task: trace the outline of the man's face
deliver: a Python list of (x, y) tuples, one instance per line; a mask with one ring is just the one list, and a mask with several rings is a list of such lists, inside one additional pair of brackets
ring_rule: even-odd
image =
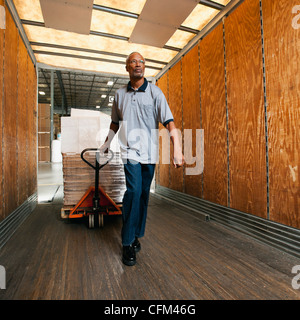
[(145, 65), (145, 61), (143, 57), (139, 54), (137, 53), (133, 53), (129, 58), (126, 67), (126, 69), (129, 73), (130, 78), (136, 79), (140, 79), (144, 77)]

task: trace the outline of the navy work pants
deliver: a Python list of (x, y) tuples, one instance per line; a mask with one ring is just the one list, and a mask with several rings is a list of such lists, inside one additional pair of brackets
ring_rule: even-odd
[(123, 198), (122, 217), (123, 222), (122, 231), (122, 244), (125, 246), (132, 244), (136, 237), (140, 238), (144, 236), (146, 221), (150, 187), (154, 174), (155, 164), (142, 164), (138, 162), (127, 159), (127, 163), (124, 163), (124, 169), (126, 181), (126, 190)]

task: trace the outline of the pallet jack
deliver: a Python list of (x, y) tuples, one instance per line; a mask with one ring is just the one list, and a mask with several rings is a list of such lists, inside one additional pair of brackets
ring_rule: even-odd
[[(99, 149), (95, 148), (86, 148), (81, 153), (81, 159), (91, 167), (95, 170), (95, 182), (94, 186), (89, 187), (88, 189), (76, 205), (72, 208), (71, 208), (67, 217), (70, 219), (83, 218), (87, 218), (87, 224), (89, 228), (96, 228), (104, 226), (104, 215), (122, 215), (121, 204), (116, 204), (107, 194), (99, 184), (99, 171), (113, 159), (114, 155), (113, 150), (108, 150), (109, 155), (107, 160), (102, 164), (100, 164), (101, 160), (101, 155)], [(95, 165), (91, 163), (84, 158), (84, 154), (90, 151), (95, 152)]]

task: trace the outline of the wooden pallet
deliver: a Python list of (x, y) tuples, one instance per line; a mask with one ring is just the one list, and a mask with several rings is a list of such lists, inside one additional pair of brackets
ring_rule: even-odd
[(68, 206), (63, 206), (61, 209), (61, 218), (63, 219), (67, 219), (69, 216), (70, 211), (71, 211), (74, 206), (70, 205), (66, 205)]

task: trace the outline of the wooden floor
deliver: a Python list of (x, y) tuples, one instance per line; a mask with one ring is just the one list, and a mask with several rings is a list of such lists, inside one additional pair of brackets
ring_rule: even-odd
[(84, 224), (78, 223), (67, 224), (59, 219), (61, 204), (61, 199), (56, 199), (52, 204), (38, 204), (37, 208), (27, 219), (0, 252), (0, 264), (6, 268), (6, 290), (0, 290), (0, 300), (69, 299), (98, 299), (103, 300), (148, 299), (239, 300), (243, 299), (288, 300), (300, 299), (300, 290), (293, 290), (291, 283), (294, 276), (291, 272), (293, 266), (300, 263), (299, 259), (263, 244), (246, 236), (215, 223), (202, 221), (165, 201), (151, 195), (146, 233), (145, 237), (141, 239), (142, 250), (137, 255), (137, 264), (132, 267), (124, 266), (121, 261), (121, 253), (120, 236), (121, 220), (120, 216), (105, 220), (104, 229), (89, 230)]

